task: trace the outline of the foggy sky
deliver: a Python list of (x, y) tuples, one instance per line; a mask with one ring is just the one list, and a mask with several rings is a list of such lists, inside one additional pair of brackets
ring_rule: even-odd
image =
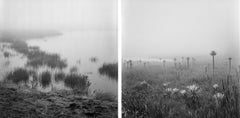
[(105, 29), (107, 30), (116, 29), (117, 14), (117, 7), (116, 0), (0, 0), (0, 22), (1, 28), (10, 29)]
[(238, 55), (239, 51), (238, 32), (238, 4), (237, 0), (123, 0), (123, 54), (124, 58), (157, 56), (162, 57), (191, 56), (208, 56), (211, 50), (215, 50), (218, 54), (217, 56), (221, 56), (225, 57)]

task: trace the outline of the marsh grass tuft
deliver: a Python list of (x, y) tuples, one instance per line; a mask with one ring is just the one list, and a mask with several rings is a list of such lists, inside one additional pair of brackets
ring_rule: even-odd
[(79, 89), (77, 90), (87, 91), (91, 83), (89, 82), (88, 77), (89, 76), (84, 75), (71, 73), (71, 74), (66, 75), (66, 77), (64, 81), (65, 85), (66, 86), (73, 89)]
[(110, 78), (117, 79), (118, 75), (118, 64), (116, 63), (112, 63), (106, 64), (106, 63), (102, 65), (103, 66), (99, 68), (99, 72), (100, 74), (109, 76)]
[(66, 61), (67, 60), (62, 60), (59, 55), (55, 54), (49, 54), (45, 52), (39, 50), (35, 50), (30, 52), (27, 54), (28, 59), (29, 59), (27, 63), (27, 65), (34, 67), (36, 67), (37, 69), (37, 67), (46, 65), (50, 67), (51, 68), (58, 68), (62, 69), (66, 67), (67, 66)]
[(93, 63), (99, 62), (97, 61), (100, 60), (96, 57), (91, 57), (89, 60)]
[(26, 84), (28, 82), (29, 78), (29, 74), (27, 70), (22, 68), (18, 68), (13, 71), (7, 74), (6, 79), (11, 81), (16, 84), (18, 84), (22, 82)]
[(69, 73), (77, 73), (78, 71), (78, 67), (76, 66), (72, 66), (74, 67), (71, 67), (69, 71), (71, 72)]
[(49, 86), (51, 82), (51, 73), (48, 71), (44, 72), (41, 74), (41, 84), (43, 88), (45, 88)]

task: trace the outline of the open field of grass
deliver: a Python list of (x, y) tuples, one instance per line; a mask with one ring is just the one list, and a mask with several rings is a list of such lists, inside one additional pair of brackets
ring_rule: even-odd
[(123, 118), (134, 118), (136, 117), (141, 118), (239, 118), (240, 109), (239, 108), (239, 70), (234, 66), (230, 66), (227, 64), (219, 62), (214, 65), (214, 76), (213, 73), (213, 68), (211, 63), (209, 64), (204, 62), (184, 63), (165, 62), (162, 61), (158, 62), (150, 62), (146, 63), (142, 62), (131, 62), (123, 65), (123, 78), (122, 82), (123, 88), (123, 102), (122, 100), (123, 108)]

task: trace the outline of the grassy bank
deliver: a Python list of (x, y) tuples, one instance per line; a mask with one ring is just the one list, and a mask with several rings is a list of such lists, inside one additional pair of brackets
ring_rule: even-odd
[(176, 68), (172, 65), (164, 67), (159, 64), (146, 65), (136, 64), (129, 68), (124, 67), (123, 72), (123, 117), (128, 118), (132, 118), (136, 117), (141, 118), (158, 118), (156, 117), (165, 118), (238, 118), (240, 113), (239, 104), (240, 97), (239, 96), (239, 79), (238, 72), (233, 71), (229, 74), (226, 67), (225, 69), (222, 65), (217, 65), (218, 68), (215, 71), (214, 79), (212, 76), (212, 72), (209, 69), (206, 73), (203, 67), (204, 64), (192, 65), (191, 68)]
[(117, 104), (114, 102), (104, 101), (100, 101), (93, 98), (88, 98), (72, 92), (66, 91), (62, 91), (51, 93), (47, 93), (33, 92), (29, 93), (25, 91), (12, 87), (12, 88), (7, 87), (4, 85), (0, 84), (0, 111), (1, 117), (6, 118), (14, 118), (18, 117), (25, 118), (80, 118), (78, 117), (85, 118), (117, 118)]

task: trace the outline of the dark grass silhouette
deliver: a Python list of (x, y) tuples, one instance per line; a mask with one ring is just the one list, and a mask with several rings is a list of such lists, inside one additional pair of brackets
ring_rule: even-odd
[(28, 59), (29, 59), (27, 63), (27, 65), (34, 67), (36, 67), (36, 68), (40, 66), (46, 65), (50, 67), (51, 68), (58, 68), (62, 69), (66, 67), (67, 67), (67, 65), (66, 60), (62, 60), (58, 54), (49, 54), (45, 52), (38, 50), (32, 50), (34, 51), (30, 51), (27, 55)]
[(66, 77), (64, 81), (65, 85), (66, 86), (72, 89), (76, 89), (84, 91), (88, 90), (89, 87), (91, 83), (89, 82), (88, 77), (89, 76), (78, 74), (73, 73), (66, 75)]
[(18, 84), (22, 82), (25, 83), (27, 83), (29, 79), (29, 74), (27, 70), (22, 68), (18, 68), (13, 71), (8, 73), (6, 77), (6, 79), (11, 81), (16, 84)]
[(40, 81), (43, 88), (45, 88), (49, 86), (51, 82), (51, 73), (48, 71), (44, 72), (41, 74), (41, 81)]
[(110, 63), (106, 64), (106, 63), (102, 65), (103, 66), (99, 68), (99, 72), (100, 74), (109, 76), (110, 78), (117, 79), (118, 75), (118, 67), (117, 63)]
[(97, 61), (100, 60), (96, 57), (91, 57), (89, 60), (93, 63), (99, 62)]

